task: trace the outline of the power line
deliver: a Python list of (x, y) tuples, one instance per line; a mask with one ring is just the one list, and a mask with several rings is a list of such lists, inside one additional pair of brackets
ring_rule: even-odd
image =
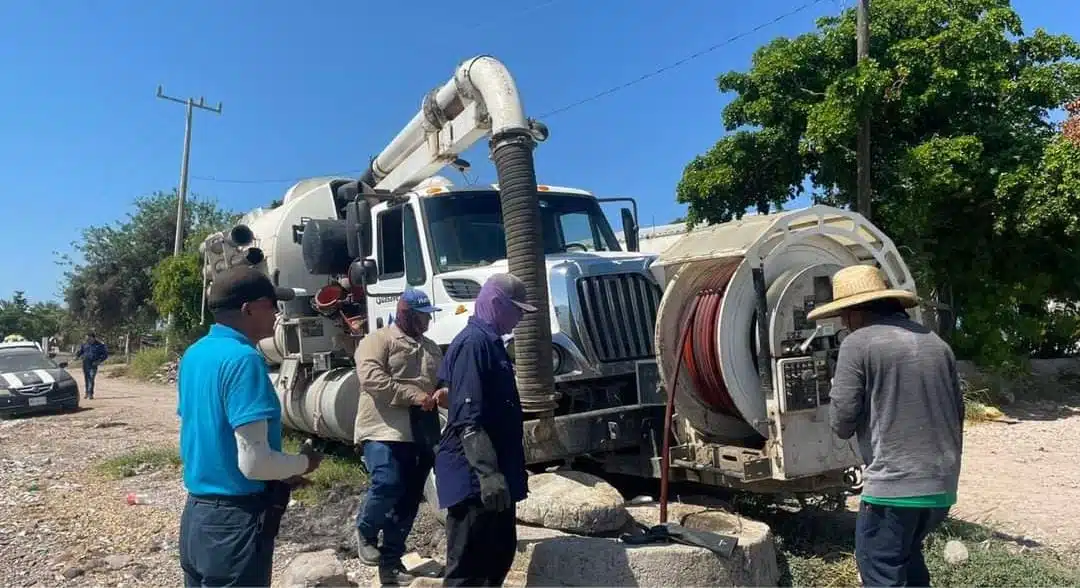
[[(716, 44), (687, 56), (636, 78), (540, 115), (538, 119), (546, 119), (623, 90), (686, 64), (786, 19), (828, 0), (810, 0), (792, 9), (752, 28), (728, 38)], [(295, 182), (301, 178), (277, 179), (233, 179), (199, 176), (192, 176), (196, 179), (209, 182), (235, 184), (265, 184)], [(549, 1), (524, 9), (522, 13), (531, 11), (557, 2), (562, 0), (547, 0)], [(331, 176), (359, 174), (366, 170), (350, 170), (343, 172), (323, 175)], [(316, 177), (309, 175), (302, 177)]]
[(786, 13), (780, 15), (751, 29), (728, 38), (721, 42), (692, 54), (627, 82), (612, 87), (588, 97), (542, 114), (539, 118), (546, 119), (632, 86), (676, 68), (710, 53), (803, 11), (827, 0), (811, 0)]

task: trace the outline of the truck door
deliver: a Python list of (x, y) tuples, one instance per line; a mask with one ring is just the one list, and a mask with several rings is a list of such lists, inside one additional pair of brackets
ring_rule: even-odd
[(397, 300), (406, 288), (416, 288), (424, 291), (431, 297), (429, 281), (415, 209), (410, 202), (389, 207), (375, 213), (375, 255), (378, 266), (378, 282), (369, 288), (369, 307), (371, 314), (371, 323), (376, 329), (392, 323), (396, 310)]

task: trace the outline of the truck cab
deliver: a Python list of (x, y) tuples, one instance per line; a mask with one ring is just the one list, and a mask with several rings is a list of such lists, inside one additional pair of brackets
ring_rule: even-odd
[[(349, 359), (350, 345), (331, 335), (351, 331), (352, 340), (394, 321), (397, 299), (406, 288), (422, 289), (442, 311), (434, 315), (427, 336), (445, 348), (467, 323), (481, 286), (491, 274), (509, 271), (498, 185), (455, 186), (444, 177), (434, 176), (404, 194), (365, 198), (354, 189), (356, 183), (341, 177), (301, 181), (288, 192), (279, 208), (254, 210), (243, 217), (237, 230), (212, 236), (202, 247), (209, 273), (233, 263), (255, 261), (278, 285), (299, 289), (297, 303), (285, 311), (283, 332), (261, 346), (272, 365), (296, 353), (325, 370)], [(549, 286), (553, 367), (561, 414), (639, 404), (637, 373), (644, 361), (647, 373), (655, 375), (654, 327), (662, 292), (647, 269), (655, 255), (626, 250), (618, 236), (636, 233), (636, 220), (630, 209), (622, 209), (622, 230), (616, 234), (595, 195), (580, 189), (539, 184), (538, 189), (543, 246)], [(353, 254), (345, 255), (347, 246), (322, 220), (330, 220), (358, 235)], [(333, 306), (344, 293), (352, 304), (339, 305), (336, 313), (320, 316), (307, 306)], [(346, 259), (363, 258), (363, 272), (351, 272)], [(513, 337), (507, 336), (506, 345), (513, 354)], [(645, 385), (655, 390), (655, 379)]]
[[(378, 268), (377, 280), (368, 287), (370, 310), (376, 329), (393, 319), (397, 295), (407, 287), (424, 290), (443, 311), (434, 316), (428, 336), (446, 346), (465, 325), (482, 284), (492, 274), (508, 271), (506, 260), (506, 241), (497, 186), (454, 187), (444, 180), (422, 186), (401, 203), (381, 203), (371, 209), (375, 246), (372, 253)], [(647, 257), (623, 250), (596, 198), (585, 190), (543, 185), (538, 189), (545, 259), (548, 271), (553, 340), (553, 366), (557, 380), (599, 376), (598, 360), (635, 360), (651, 356), (651, 330), (640, 324), (636, 349), (617, 351), (604, 347), (607, 338), (624, 326), (617, 323), (618, 312), (605, 312), (601, 307), (609, 304), (607, 292), (593, 291), (583, 280), (633, 271), (643, 280)], [(625, 304), (656, 307), (660, 291), (631, 291), (612, 281), (610, 295), (626, 299)], [(632, 323), (628, 311), (622, 316)], [(633, 372), (632, 364), (623, 371)]]

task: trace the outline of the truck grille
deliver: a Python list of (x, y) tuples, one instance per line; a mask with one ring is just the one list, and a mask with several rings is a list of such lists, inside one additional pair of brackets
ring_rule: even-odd
[(584, 277), (578, 280), (577, 288), (582, 310), (582, 318), (588, 338), (599, 362), (611, 362), (651, 358), (654, 354), (654, 330), (661, 293), (658, 286), (642, 274), (631, 273), (613, 275)]

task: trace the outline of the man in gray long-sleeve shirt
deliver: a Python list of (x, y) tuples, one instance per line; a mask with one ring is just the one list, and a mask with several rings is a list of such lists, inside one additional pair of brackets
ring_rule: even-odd
[(964, 408), (952, 350), (937, 335), (908, 316), (904, 309), (917, 305), (917, 298), (908, 291), (887, 289), (880, 271), (873, 266), (857, 265), (838, 271), (833, 278), (833, 301), (818, 307), (807, 316), (812, 321), (839, 315), (850, 332), (840, 346), (831, 392), (830, 422), (834, 432), (842, 439), (856, 438), (865, 467), (862, 497), (856, 528), (856, 560), (865, 586), (929, 586), (930, 578), (921, 550), (925, 537), (942, 522), (956, 500), (961, 461)]

